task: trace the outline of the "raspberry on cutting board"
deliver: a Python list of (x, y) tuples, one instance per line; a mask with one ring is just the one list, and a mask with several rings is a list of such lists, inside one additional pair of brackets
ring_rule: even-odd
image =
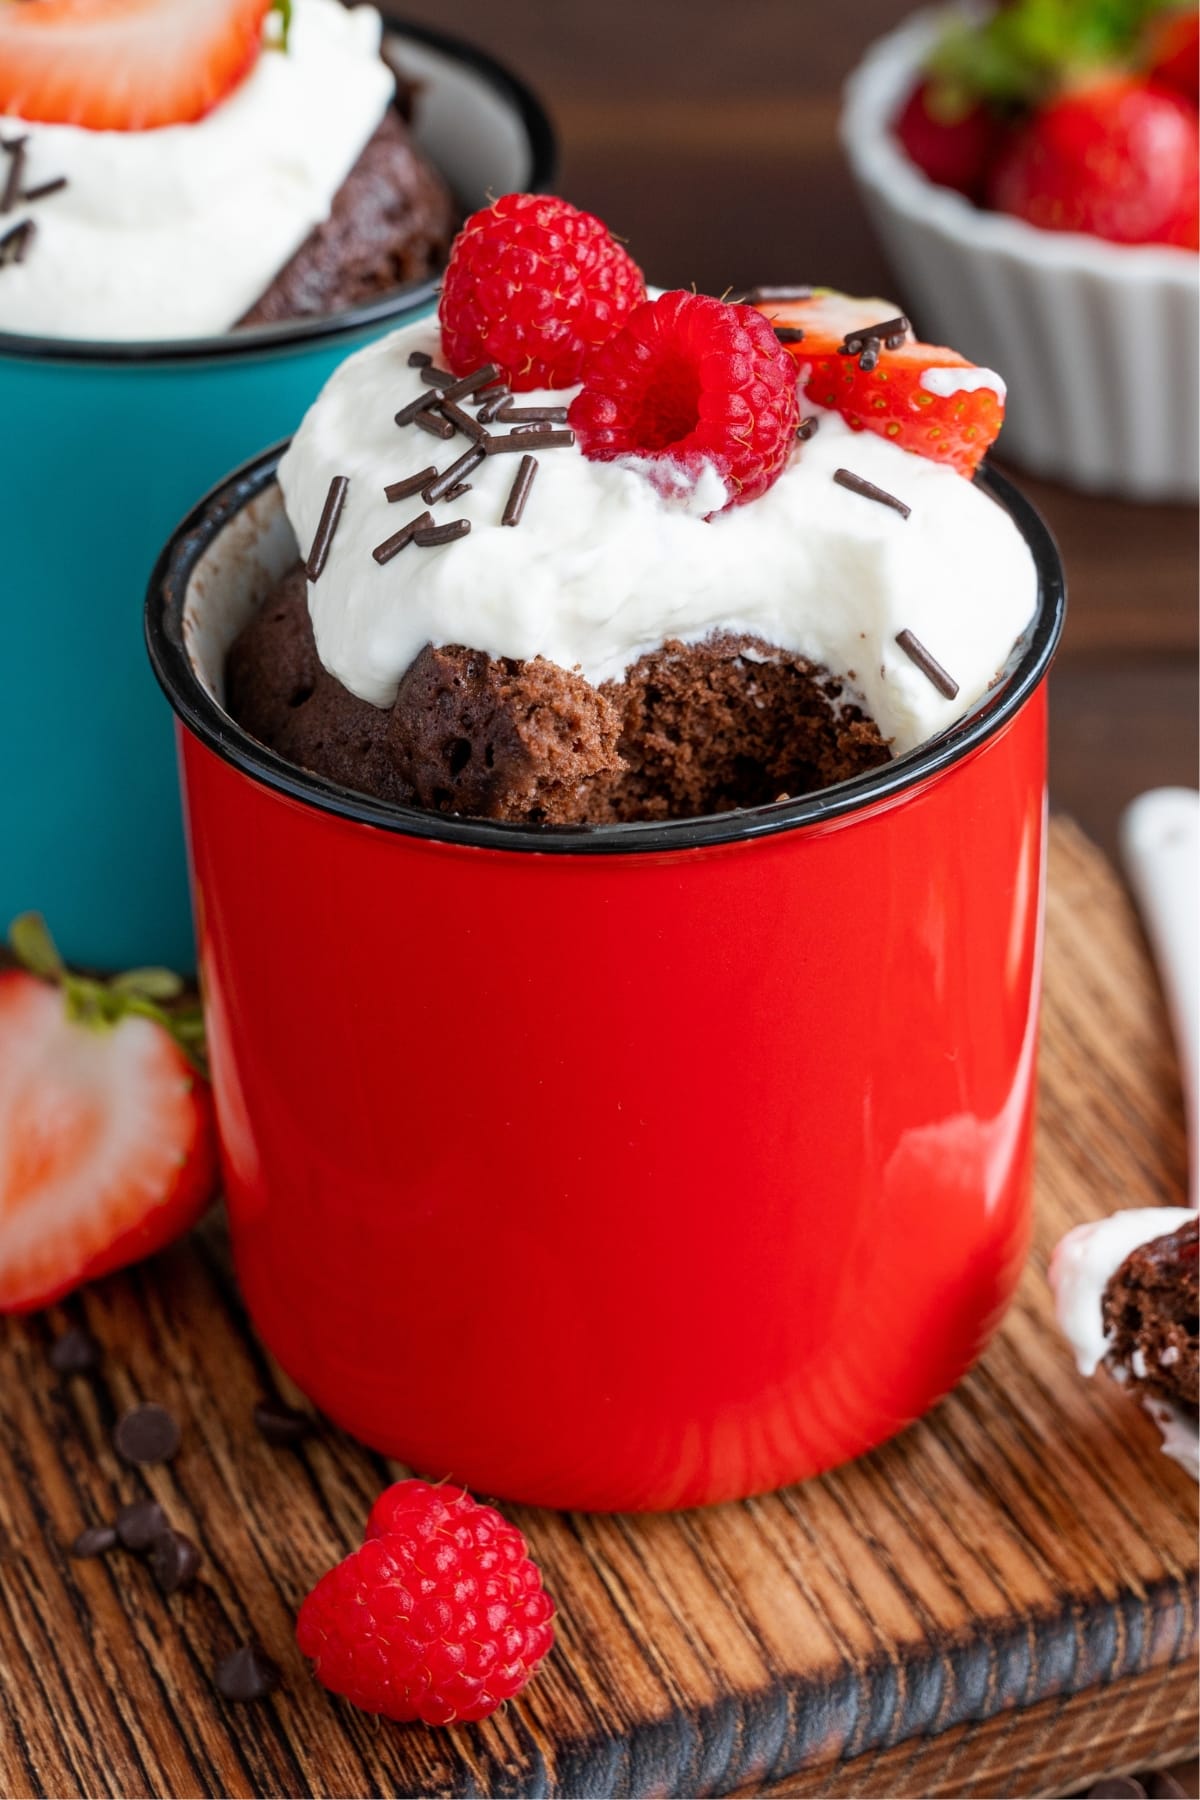
[(640, 269), (600, 220), (555, 197), (514, 192), (469, 217), (456, 239), (443, 280), (439, 312), (445, 361), (455, 374), (464, 375), (487, 363), (494, 363), (515, 391), (567, 387), (578, 383), (587, 356), (617, 331), (632, 308), (645, 297), (645, 283)]
[[(947, 463), (970, 478), (1002, 428), (1005, 406), (1005, 385), (999, 374), (976, 366), (953, 349), (916, 342), (894, 305), (886, 300), (854, 298), (827, 290), (817, 290), (807, 299), (763, 303), (760, 308), (773, 324), (801, 331), (804, 336), (786, 346), (798, 367), (806, 396), (814, 405), (837, 411), (853, 429), (871, 431), (931, 460)], [(896, 342), (870, 335), (873, 327), (890, 325), (900, 328), (889, 334)], [(862, 354), (869, 341), (875, 353)]]
[(296, 1639), (322, 1684), (364, 1710), (397, 1720), (439, 1725), (484, 1719), (523, 1688), (553, 1644), (553, 1604), (519, 1529), (459, 1488), (409, 1480), (392, 1485), (376, 1502), (368, 1521), (366, 1541), (320, 1579), (301, 1606)]

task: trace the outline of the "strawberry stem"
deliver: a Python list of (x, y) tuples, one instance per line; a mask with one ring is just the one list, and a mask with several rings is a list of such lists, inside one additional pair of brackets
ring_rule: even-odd
[(186, 989), (183, 981), (175, 972), (159, 967), (136, 968), (108, 979), (86, 976), (67, 969), (41, 915), (33, 912), (20, 915), (10, 926), (8, 937), (15, 958), (30, 974), (62, 989), (68, 1017), (88, 1029), (109, 1030), (129, 1015), (147, 1018), (165, 1030), (199, 1074), (208, 1079), (202, 1011), (195, 1000), (178, 1004)]

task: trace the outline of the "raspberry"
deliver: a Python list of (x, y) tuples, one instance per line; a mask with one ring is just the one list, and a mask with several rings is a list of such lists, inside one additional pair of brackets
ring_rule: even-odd
[(368, 1521), (366, 1542), (323, 1576), (300, 1607), (296, 1638), (323, 1685), (362, 1708), (401, 1721), (420, 1720), (431, 1726), (483, 1719), (523, 1688), (553, 1643), (553, 1605), (519, 1530), (459, 1489), (410, 1480), (395, 1484), (377, 1500)]
[(512, 389), (562, 388), (578, 383), (587, 355), (610, 338), (645, 293), (644, 277), (636, 264), (598, 219), (554, 197), (518, 193), (505, 196), (469, 218), (455, 241), (443, 281), (439, 311), (445, 359), (453, 372), (461, 376), (488, 362), (498, 365)]
[(706, 462), (715, 467), (729, 491), (728, 507), (761, 497), (781, 474), (794, 443), (798, 419), (795, 367), (765, 318), (751, 308), (677, 290), (637, 306), (618, 335), (593, 354), (586, 367), (583, 388), (570, 407), (569, 420), (584, 455), (598, 461), (633, 455), (661, 461), (663, 489), (678, 492), (681, 473), (694, 483)]

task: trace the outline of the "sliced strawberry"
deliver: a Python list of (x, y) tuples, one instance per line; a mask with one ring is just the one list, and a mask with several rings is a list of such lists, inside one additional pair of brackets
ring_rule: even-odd
[(93, 129), (140, 130), (194, 121), (212, 109), (250, 71), (261, 49), (263, 24), (272, 0), (0, 0), (0, 115), (14, 114), (27, 121), (73, 124)]
[(154, 1013), (158, 1010), (132, 983), (122, 990), (65, 976), (65, 991), (19, 969), (0, 973), (0, 1313), (41, 1307), (86, 1281), (151, 1254), (193, 1225), (213, 1194), (216, 1167), (210, 1097), (206, 1083)]
[(989, 190), (990, 204), (1045, 230), (1079, 232), (1126, 244), (1164, 243), (1197, 249), (1197, 192), (1200, 179), (1200, 129), (1195, 106), (1176, 92), (1138, 79), (1118, 78), (1064, 94), (1029, 121), (1014, 136), (993, 169)]
[(837, 411), (854, 430), (870, 430), (895, 442), (902, 448), (950, 465), (969, 478), (998, 434), (1004, 418), (1004, 383), (994, 372), (978, 368), (954, 350), (916, 342), (909, 336), (895, 349), (875, 339), (876, 365), (864, 368), (861, 354), (842, 353), (841, 347), (857, 335), (898, 317), (899, 308), (887, 300), (854, 298), (826, 290), (816, 290), (810, 299), (763, 304), (760, 309), (777, 325), (803, 329), (804, 339), (786, 344), (798, 365), (805, 394), (813, 404)]

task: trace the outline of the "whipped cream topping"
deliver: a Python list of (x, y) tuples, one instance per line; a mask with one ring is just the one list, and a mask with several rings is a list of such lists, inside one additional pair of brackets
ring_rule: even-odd
[(1007, 390), (1005, 380), (994, 371), (984, 366), (970, 367), (941, 366), (924, 369), (918, 384), (928, 392), (947, 399), (956, 393), (990, 390), (1002, 400), (1006, 397)]
[[(1103, 1329), (1102, 1300), (1106, 1287), (1126, 1258), (1141, 1246), (1175, 1231), (1196, 1217), (1190, 1208), (1127, 1209), (1073, 1229), (1056, 1246), (1049, 1273), (1059, 1325), (1073, 1350), (1081, 1375), (1092, 1376), (1107, 1354), (1111, 1344)], [(1200, 1437), (1195, 1423), (1178, 1408), (1149, 1396), (1144, 1407), (1161, 1431), (1164, 1451), (1200, 1480)], [(1124, 1371), (1113, 1370), (1119, 1380)]]
[(26, 135), (25, 189), (65, 175), (67, 187), (12, 213), (11, 223), (28, 216), (38, 229), (24, 259), (0, 269), (0, 330), (91, 341), (178, 339), (224, 333), (253, 305), (315, 227), (328, 217), (334, 196), (384, 115), (395, 83), (380, 57), (382, 20), (369, 6), (346, 10), (335, 0), (294, 0), (288, 51), (265, 47), (250, 74), (218, 107), (195, 123), (138, 132), (104, 131), (26, 122), (13, 115), (0, 115), (0, 136)]
[[(599, 685), (672, 637), (695, 643), (717, 629), (755, 634), (838, 675), (900, 755), (952, 723), (984, 693), (1034, 612), (1038, 582), (1029, 549), (1006, 512), (959, 474), (819, 409), (819, 428), (764, 497), (708, 520), (703, 516), (724, 498), (722, 479), (713, 468), (668, 499), (634, 458), (612, 464), (587, 460), (576, 447), (544, 450), (521, 524), (516, 530), (499, 524), (519, 460), (513, 453), (490, 457), (468, 476), (471, 491), (434, 509), (436, 522), (468, 517), (471, 533), (439, 549), (408, 548), (381, 568), (371, 552), (424, 506), (419, 498), (388, 505), (382, 489), (432, 464), (443, 469), (470, 446), (461, 435), (445, 444), (417, 429), (396, 427), (393, 416), (421, 387), (407, 356), (417, 350), (441, 359), (436, 320), (409, 324), (345, 361), (329, 380), (280, 464), (279, 481), (302, 555), (309, 551), (333, 476), (349, 477), (348, 495), (324, 571), (308, 597), (321, 662), (353, 693), (381, 707), (392, 703), (401, 676), (425, 644), (459, 643), (501, 658), (543, 656)], [(908, 628), (960, 686), (953, 701), (944, 697), (894, 642)], [(833, 472), (844, 465), (910, 505), (909, 518), (836, 485)], [(519, 395), (522, 405), (569, 403), (573, 391)]]

